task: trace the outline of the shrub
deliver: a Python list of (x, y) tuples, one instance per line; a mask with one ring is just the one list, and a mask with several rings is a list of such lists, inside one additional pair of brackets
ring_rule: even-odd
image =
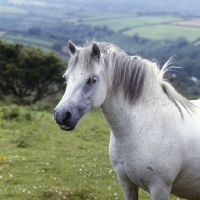
[(11, 119), (18, 118), (19, 116), (19, 107), (15, 105), (10, 105), (12, 106), (3, 106), (1, 110), (2, 114), (2, 118), (8, 120), (6, 119)]
[(5, 120), (24, 120), (31, 121), (33, 117), (33, 114), (30, 108), (28, 106), (25, 112), (21, 112), (20, 110), (20, 106), (14, 105), (10, 105), (8, 106), (2, 106), (1, 111), (1, 118)]

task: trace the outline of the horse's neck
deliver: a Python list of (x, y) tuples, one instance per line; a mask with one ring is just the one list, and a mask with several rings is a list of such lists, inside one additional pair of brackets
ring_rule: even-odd
[(124, 132), (129, 129), (133, 130), (143, 126), (143, 123), (145, 123), (145, 120), (153, 121), (154, 114), (160, 110), (160, 109), (163, 105), (168, 106), (172, 103), (167, 97), (162, 90), (159, 84), (155, 85), (154, 85), (153, 89), (151, 88), (142, 93), (141, 97), (132, 105), (126, 100), (125, 101), (123, 95), (119, 93), (118, 95), (114, 96), (108, 94), (106, 99), (104, 103), (101, 107), (101, 109), (109, 125), (113, 132)]

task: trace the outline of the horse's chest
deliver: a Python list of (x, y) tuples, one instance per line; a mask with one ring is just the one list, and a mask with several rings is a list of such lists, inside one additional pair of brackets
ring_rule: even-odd
[[(149, 173), (154, 174), (152, 173), (154, 169), (150, 166), (148, 167), (147, 165), (146, 170), (141, 169), (144, 167), (142, 165), (138, 165), (138, 163), (130, 163), (125, 159), (124, 158), (122, 153), (120, 159), (111, 159), (111, 161), (116, 172), (119, 178), (123, 180), (125, 182), (131, 187), (132, 185), (136, 185), (146, 191), (148, 191), (149, 179)], [(145, 171), (149, 171), (147, 175), (145, 172)]]
[(137, 185), (138, 187), (142, 188), (147, 191), (148, 191), (148, 187), (150, 178), (154, 173), (154, 171), (153, 167), (149, 164), (144, 165), (144, 161), (140, 152), (135, 151), (131, 151), (129, 155), (127, 153), (128, 149), (127, 148), (125, 152), (119, 142), (111, 133), (111, 137), (109, 149), (110, 159), (113, 166), (119, 178), (126, 182), (129, 186), (133, 185)]

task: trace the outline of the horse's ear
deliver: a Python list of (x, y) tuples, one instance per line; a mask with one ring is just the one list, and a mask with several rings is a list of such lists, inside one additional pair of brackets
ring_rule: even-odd
[(68, 42), (68, 47), (70, 55), (74, 55), (76, 52), (78, 48), (79, 47), (75, 47), (77, 46), (70, 40)]
[(92, 56), (96, 58), (98, 61), (100, 58), (100, 56), (101, 54), (99, 46), (94, 42), (92, 48)]

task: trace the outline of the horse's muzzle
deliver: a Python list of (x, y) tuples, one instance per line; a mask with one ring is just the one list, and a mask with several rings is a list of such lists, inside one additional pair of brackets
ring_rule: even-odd
[(62, 130), (69, 131), (71, 131), (75, 129), (77, 121), (75, 120), (73, 120), (73, 116), (71, 112), (69, 111), (63, 112), (65, 113), (61, 112), (55, 110), (54, 114), (54, 118), (56, 122)]
[(75, 129), (75, 125), (74, 127), (69, 127), (65, 125), (59, 125), (59, 127), (63, 130), (67, 131), (71, 131)]

